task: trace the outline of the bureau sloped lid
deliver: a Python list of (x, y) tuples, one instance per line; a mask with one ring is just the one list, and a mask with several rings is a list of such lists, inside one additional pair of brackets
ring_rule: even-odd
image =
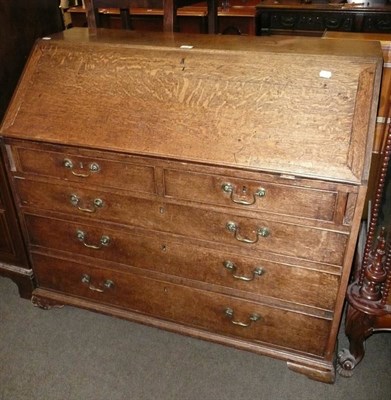
[(373, 138), (381, 65), (381, 47), (376, 43), (349, 41), (348, 45), (334, 41), (310, 38), (282, 39), (245, 38), (204, 35), (162, 35), (99, 31), (97, 35), (88, 35), (87, 29), (72, 29), (60, 35), (37, 43), (2, 126), (2, 135), (12, 137), (98, 148), (220, 165), (357, 183), (367, 178), (370, 150)]

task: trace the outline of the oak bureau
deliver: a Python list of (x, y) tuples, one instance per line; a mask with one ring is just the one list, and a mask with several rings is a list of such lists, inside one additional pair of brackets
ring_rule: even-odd
[(44, 308), (65, 304), (80, 307), (286, 360), (289, 368), (324, 382), (334, 381), (335, 346), (366, 192), (383, 56), (378, 42), (344, 42), (307, 38), (272, 38), (142, 33), (75, 28), (37, 42), (2, 125), (2, 151), (36, 282), (32, 303)]

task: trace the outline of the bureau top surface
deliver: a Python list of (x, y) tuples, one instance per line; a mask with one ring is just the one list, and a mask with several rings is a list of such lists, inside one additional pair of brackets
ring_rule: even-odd
[(379, 42), (331, 41), (314, 38), (274, 38), (146, 33), (109, 30), (89, 31), (75, 28), (37, 42), (1, 127), (2, 136), (102, 149), (188, 161), (357, 183), (367, 179), (381, 73), (382, 54)]

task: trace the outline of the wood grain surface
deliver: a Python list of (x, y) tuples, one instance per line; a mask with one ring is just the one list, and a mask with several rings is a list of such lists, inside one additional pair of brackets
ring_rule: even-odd
[[(367, 175), (367, 166), (364, 161), (368, 146), (372, 145), (373, 124), (368, 116), (377, 103), (376, 93), (371, 92), (379, 78), (381, 59), (380, 49), (363, 42), (363, 51), (369, 51), (369, 57), (350, 56), (348, 46), (346, 55), (329, 55), (336, 44), (320, 40), (321, 46), (314, 41), (313, 54), (285, 54), (282, 45), (262, 45), (262, 40), (250, 41), (253, 47), (241, 49), (238, 45), (228, 50), (201, 48), (185, 49), (158, 41), (153, 45), (144, 44), (139, 36), (138, 42), (119, 48), (103, 40), (91, 43), (86, 42), (76, 47), (73, 41), (66, 42), (54, 40), (42, 42), (37, 48), (27, 72), (28, 76), (15, 99), (14, 107), (2, 129), (3, 134), (56, 142), (66, 131), (66, 141), (70, 144), (126, 151), (134, 153), (206, 162), (217, 162), (223, 165), (312, 176), (357, 183)], [(176, 37), (176, 41), (183, 40), (183, 44), (191, 44), (195, 38), (186, 35)]]

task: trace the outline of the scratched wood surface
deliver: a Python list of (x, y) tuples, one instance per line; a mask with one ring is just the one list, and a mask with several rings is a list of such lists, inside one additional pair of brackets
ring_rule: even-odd
[[(318, 39), (310, 41), (314, 48), (310, 51), (293, 40), (284, 45), (253, 39), (241, 48), (237, 38), (232, 46), (225, 45), (216, 50), (212, 39), (209, 45), (195, 46), (191, 49), (180, 49), (178, 36), (170, 47), (157, 38), (117, 45), (111, 32), (107, 44), (104, 36), (89, 40), (77, 40), (77, 32), (72, 32), (69, 40), (55, 39), (39, 43), (26, 71), (26, 79), (22, 82), (2, 128), (2, 134), (7, 136), (66, 143), (73, 145), (100, 148), (238, 167), (358, 183), (367, 176), (368, 162), (365, 157), (371, 147), (380, 75), (381, 50), (365, 41), (350, 52), (347, 46), (344, 53), (336, 43)], [(187, 43), (197, 42), (190, 35), (182, 38)]]

